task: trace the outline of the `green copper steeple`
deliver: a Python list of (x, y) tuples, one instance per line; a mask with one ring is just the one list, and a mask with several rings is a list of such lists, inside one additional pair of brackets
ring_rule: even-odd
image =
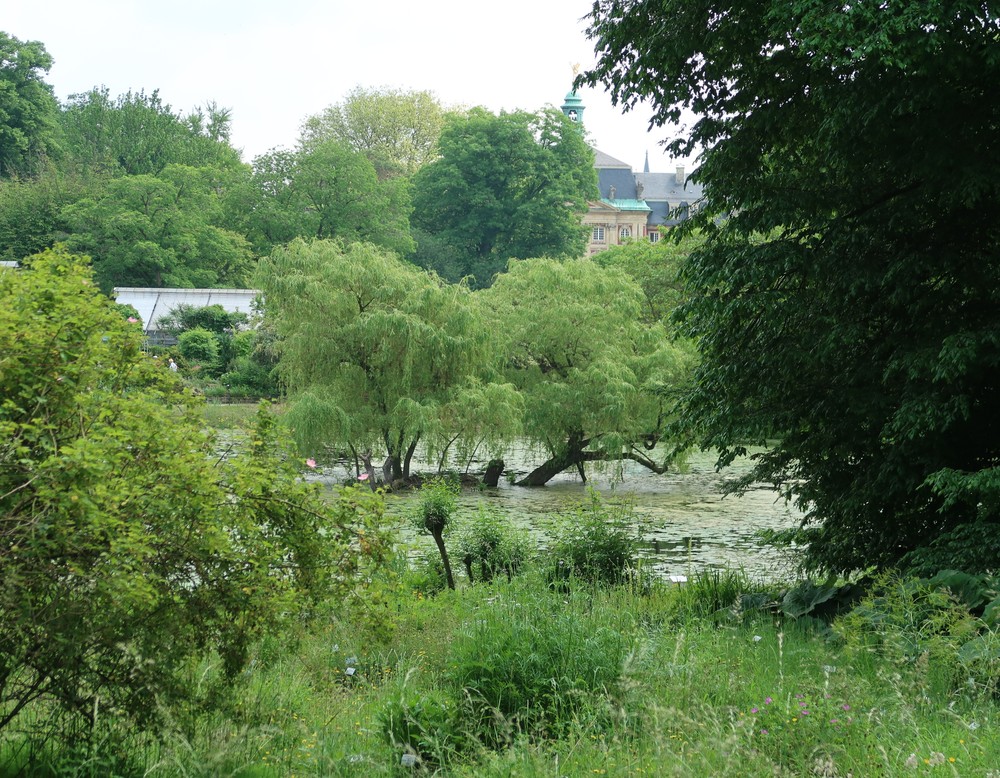
[(566, 94), (564, 101), (561, 107), (563, 113), (580, 126), (582, 132), (584, 107), (582, 99), (574, 90)]

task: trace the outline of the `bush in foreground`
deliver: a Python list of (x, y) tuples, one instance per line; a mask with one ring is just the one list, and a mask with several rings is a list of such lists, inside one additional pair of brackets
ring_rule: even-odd
[(192, 659), (216, 651), (228, 680), (244, 667), (254, 641), (310, 614), (317, 602), (355, 589), (369, 569), (382, 563), (387, 544), (378, 525), (380, 498), (355, 490), (342, 491), (330, 506), (300, 478), (295, 463), (278, 441), (273, 417), (262, 409), (245, 455), (218, 457), (212, 437), (204, 432), (198, 405), (164, 365), (142, 354), (140, 326), (125, 320), (97, 290), (85, 260), (56, 250), (32, 258), (26, 270), (0, 273), (0, 529), (0, 728), (72, 738), (94, 738), (99, 722), (129, 721), (155, 732), (166, 710), (193, 695), (186, 671)]

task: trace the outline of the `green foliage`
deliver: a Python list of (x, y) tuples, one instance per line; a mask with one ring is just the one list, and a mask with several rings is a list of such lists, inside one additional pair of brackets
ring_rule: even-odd
[(505, 746), (517, 735), (557, 737), (574, 723), (597, 731), (611, 720), (610, 700), (620, 693), (629, 641), (625, 636), (596, 617), (569, 612), (561, 595), (539, 593), (520, 599), (503, 599), (484, 609), (457, 634), (451, 648), (446, 676), (448, 684), (462, 694), (469, 706), (468, 727), (488, 746)]
[[(738, 2), (723, 10), (708, 0), (600, 0), (590, 16), (590, 35), (601, 44), (600, 60), (582, 81), (609, 86), (613, 98), (629, 109), (648, 99), (656, 125), (677, 122), (686, 108), (698, 115), (690, 130), (667, 147), (680, 157), (700, 151), (702, 164), (694, 175), (706, 191), (703, 207), (684, 229), (704, 228), (707, 240), (685, 262), (684, 283), (691, 300), (681, 309), (687, 332), (699, 338), (701, 357), (695, 388), (685, 400), (679, 425), (704, 447), (718, 449), (724, 464), (753, 444), (779, 439), (743, 483), (777, 483), (820, 530), (806, 552), (810, 568), (839, 573), (893, 564), (971, 522), (993, 536), (1000, 511), (998, 456), (1000, 343), (1000, 154), (992, 138), (1000, 116), (1000, 103), (991, 99), (1000, 74), (996, 48), (1000, 23), (995, 7), (965, 0), (926, 3), (854, 4)], [(995, 567), (996, 556), (969, 554), (967, 563)]]
[(24, 42), (0, 31), (0, 179), (32, 174), (41, 168), (47, 156), (58, 149), (56, 141), (56, 121), (57, 105), (51, 86), (43, 81), (43, 75), (48, 73), (53, 62), (42, 43), (35, 41)]
[(591, 461), (631, 460), (660, 473), (667, 465), (653, 450), (664, 434), (672, 399), (689, 378), (693, 365), (690, 345), (672, 341), (662, 322), (641, 322), (642, 293), (637, 284), (618, 268), (604, 268), (588, 260), (534, 259), (514, 262), (490, 289), (477, 292), (494, 328), (503, 338), (508, 377), (525, 399), (523, 435), (543, 448), (550, 459), (521, 481), (527, 485), (541, 485), (561, 471)]
[(501, 514), (490, 512), (481, 505), (476, 515), (464, 520), (457, 541), (457, 551), (466, 569), (470, 582), (489, 582), (499, 575), (505, 575), (508, 580), (521, 571), (530, 557), (532, 547), (527, 534), (514, 528)]
[(418, 442), (433, 434), (445, 436), (444, 429), (454, 417), (445, 410), (495, 357), (490, 347), (492, 337), (463, 286), (449, 286), (370, 243), (345, 245), (330, 241), (295, 241), (260, 263), (258, 278), (277, 337), (282, 341), (280, 373), (291, 394), (288, 418), (304, 451), (328, 443), (352, 448), (357, 453), (383, 451), (389, 455), (392, 481), (409, 477), (410, 461)]
[(219, 226), (222, 219), (221, 202), (215, 190), (212, 169), (170, 164), (156, 174), (131, 175), (111, 180), (97, 194), (82, 199), (65, 208), (62, 214), (73, 232), (66, 241), (71, 249), (88, 253), (94, 261), (95, 273), (103, 289), (108, 292), (115, 286), (183, 287), (244, 286), (251, 259), (250, 247), (243, 237)]
[(198, 307), (187, 304), (181, 304), (158, 320), (159, 328), (177, 333), (192, 329), (199, 328), (218, 334), (233, 333), (247, 324), (249, 318), (247, 314), (242, 312), (227, 312), (220, 304)]
[(601, 500), (598, 492), (592, 492), (590, 503), (580, 508), (575, 516), (558, 531), (547, 553), (547, 574), (550, 580), (563, 581), (574, 579), (597, 584), (620, 584), (636, 579), (636, 555), (638, 543), (629, 526), (629, 507), (624, 505), (608, 507)]
[(380, 179), (412, 175), (424, 164), (432, 160), (444, 121), (444, 111), (431, 92), (388, 88), (370, 89), (358, 86), (348, 93), (343, 102), (329, 106), (320, 113), (307, 118), (303, 124), (300, 144), (307, 149), (329, 140), (338, 141), (365, 155), (373, 165)]
[(811, 615), (817, 607), (836, 597), (840, 588), (831, 580), (823, 583), (807, 580), (795, 585), (786, 592), (781, 602), (781, 610), (785, 615), (796, 618), (806, 615)]
[[(888, 662), (913, 668), (917, 674), (913, 682), (934, 691), (946, 693), (965, 686), (996, 691), (999, 676), (995, 673), (1000, 665), (989, 654), (981, 655), (976, 651), (985, 646), (979, 635), (983, 624), (971, 614), (967, 605), (959, 600), (948, 588), (926, 581), (887, 575), (876, 581), (870, 594), (835, 624), (835, 629), (845, 641), (849, 651), (857, 655), (873, 649)], [(988, 675), (972, 675), (977, 667)], [(963, 652), (963, 646), (971, 642), (974, 647)]]
[(88, 193), (88, 185), (75, 177), (63, 174), (51, 168), (46, 168), (30, 178), (0, 180), (0, 259), (10, 261), (20, 261), (51, 246), (64, 237), (68, 227), (61, 213), (65, 207)]
[(591, 258), (597, 265), (607, 268), (617, 268), (628, 274), (640, 287), (645, 299), (640, 311), (642, 320), (649, 323), (660, 322), (669, 323), (684, 298), (683, 283), (680, 272), (684, 261), (693, 249), (703, 242), (701, 235), (686, 235), (681, 239), (665, 238), (655, 243), (647, 241), (631, 241), (624, 244), (611, 246), (606, 250), (596, 254)]
[(211, 374), (219, 369), (220, 347), (217, 335), (209, 330), (201, 328), (195, 328), (181, 333), (178, 337), (178, 348), (184, 359), (191, 363), (192, 369), (201, 369)]
[(192, 659), (215, 651), (229, 679), (245, 666), (250, 646), (265, 633), (277, 634), (312, 613), (320, 600), (354, 593), (385, 560), (389, 543), (380, 525), (382, 506), (379, 496), (356, 489), (341, 490), (330, 505), (315, 486), (304, 482), (278, 435), (274, 416), (262, 407), (244, 453), (219, 458), (216, 442), (204, 429), (198, 405), (164, 365), (142, 354), (140, 329), (126, 321), (98, 291), (84, 259), (56, 251), (33, 257), (28, 269), (0, 274), (0, 570), (0, 729), (70, 733), (99, 715), (136, 723), (153, 723), (194, 692), (185, 674)]
[(746, 719), (753, 747), (779, 760), (787, 759), (789, 755), (809, 754), (813, 763), (819, 768), (813, 773), (822, 775), (822, 767), (827, 764), (836, 764), (833, 760), (841, 755), (845, 744), (853, 735), (854, 731), (863, 727), (865, 723), (858, 720), (858, 712), (842, 698), (834, 697), (825, 690), (795, 692), (776, 698), (766, 696), (741, 713)]
[(495, 273), (503, 271), (510, 258), (583, 256), (587, 236), (579, 218), (587, 209), (587, 199), (597, 195), (592, 153), (577, 126), (555, 108), (533, 114), (521, 111), (494, 115), (479, 107), (464, 114), (450, 114), (440, 136), (437, 159), (423, 166), (414, 177), (414, 225), (459, 251), (464, 258), (463, 275), (473, 276), (478, 287), (488, 286)]
[(444, 539), (444, 534), (452, 529), (452, 516), (457, 506), (457, 499), (460, 489), (458, 483), (444, 478), (434, 478), (421, 485), (416, 523), (419, 531), (431, 534), (438, 549), (449, 589), (455, 589), (455, 583)]
[(170, 105), (163, 103), (157, 89), (148, 95), (144, 91), (128, 92), (113, 99), (105, 86), (71, 96), (59, 116), (68, 158), (67, 166), (85, 174), (107, 175), (112, 177), (149, 175), (158, 176), (171, 164), (211, 168), (225, 179), (242, 168), (238, 153), (229, 143), (231, 114), (229, 110), (210, 103), (204, 110), (198, 108), (185, 118), (174, 112)]
[(678, 584), (679, 612), (688, 619), (697, 618), (740, 622), (757, 617), (761, 612), (774, 606), (775, 598), (772, 589), (763, 583), (753, 581), (741, 570), (702, 569), (693, 572), (683, 584)]
[(450, 521), (457, 506), (457, 499), (460, 489), (459, 485), (455, 481), (445, 478), (435, 478), (427, 481), (421, 485), (419, 493), (419, 502), (416, 522), (419, 529), (433, 535), (442, 533), (449, 529)]
[(235, 211), (234, 216), (261, 255), (296, 238), (313, 239), (339, 239), (345, 242), (366, 241), (400, 253), (412, 251), (413, 243), (409, 235), (409, 216), (411, 209), (407, 182), (403, 178), (380, 181), (372, 163), (361, 153), (340, 140), (327, 140), (293, 151), (275, 150), (254, 160), (252, 177), (233, 194), (230, 206)]
[(418, 691), (403, 684), (397, 696), (392, 697), (386, 705), (379, 711), (377, 719), (380, 731), (390, 745), (418, 758), (419, 763), (425, 766), (437, 766), (450, 764), (466, 747), (460, 704), (446, 692), (441, 690)]
[(1000, 527), (995, 521), (974, 521), (957, 525), (939, 535), (928, 544), (908, 552), (900, 561), (900, 567), (909, 574), (920, 577), (929, 577), (941, 570), (949, 569), (975, 572), (994, 571), (1000, 569)]

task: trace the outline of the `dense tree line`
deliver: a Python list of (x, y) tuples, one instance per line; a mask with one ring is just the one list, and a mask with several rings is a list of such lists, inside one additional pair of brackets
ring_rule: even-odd
[(175, 111), (154, 89), (114, 96), (101, 86), (58, 103), (44, 78), (53, 61), (43, 44), (1, 35), (0, 50), (0, 258), (18, 261), (62, 241), (91, 257), (103, 290), (116, 286), (246, 287), (255, 261), (297, 238), (371, 242), (453, 280), (472, 275), (484, 287), (510, 258), (579, 255), (585, 243), (578, 217), (595, 187), (590, 151), (575, 127), (554, 110), (494, 115), (482, 110), (446, 110), (430, 92), (355, 88), (343, 101), (303, 120), (300, 137), (292, 149), (277, 148), (246, 162), (231, 144), (231, 111), (212, 102), (187, 113)]
[(905, 3), (734, 2), (722, 7), (707, 0), (598, 0), (590, 19), (600, 59), (585, 82), (606, 85), (625, 108), (651, 100), (658, 125), (676, 121), (685, 107), (700, 115), (689, 131), (670, 145), (680, 155), (703, 150), (698, 176), (707, 196), (701, 215), (688, 226), (707, 228), (710, 237), (686, 262), (685, 327), (698, 338), (701, 363), (681, 419), (693, 441), (721, 450), (723, 463), (746, 450), (747, 444), (771, 442), (749, 478), (777, 484), (806, 511), (810, 564), (833, 572), (914, 563), (988, 571), (1000, 566), (1000, 532), (1000, 348), (1000, 149), (997, 138), (1000, 22), (995, 5), (977, 0), (939, 0)]
[[(626, 269), (630, 252), (644, 246), (625, 247), (603, 267), (589, 260), (537, 258), (517, 261), (488, 288), (473, 291), (465, 284), (448, 284), (374, 245), (331, 241), (296, 241), (277, 251), (260, 265), (257, 277), (283, 345), (279, 371), (289, 388), (291, 404), (287, 417), (304, 449), (330, 445), (352, 451), (359, 464), (370, 464), (371, 452), (387, 452), (386, 481), (407, 479), (416, 447), (442, 462), (453, 445), (459, 463), (475, 457), (499, 459), (515, 440), (531, 441), (544, 462), (520, 481), (524, 485), (541, 485), (571, 467), (585, 476), (585, 463), (630, 460), (659, 473), (667, 468), (666, 429), (673, 401), (691, 373), (693, 353), (686, 341), (674, 342), (664, 319), (643, 316), (645, 297), (640, 280)], [(645, 264), (676, 273), (676, 259), (665, 243)]]

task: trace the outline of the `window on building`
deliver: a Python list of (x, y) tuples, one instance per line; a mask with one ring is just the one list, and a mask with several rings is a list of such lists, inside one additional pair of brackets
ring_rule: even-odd
[(653, 229), (655, 230), (650, 231), (648, 235), (649, 241), (652, 243), (657, 243), (660, 238), (660, 233), (658, 229)]
[(631, 228), (628, 226), (623, 226), (620, 228), (619, 235), (620, 239), (626, 239), (631, 237)]
[(605, 242), (605, 228), (602, 226), (593, 226), (592, 240), (595, 242)]

